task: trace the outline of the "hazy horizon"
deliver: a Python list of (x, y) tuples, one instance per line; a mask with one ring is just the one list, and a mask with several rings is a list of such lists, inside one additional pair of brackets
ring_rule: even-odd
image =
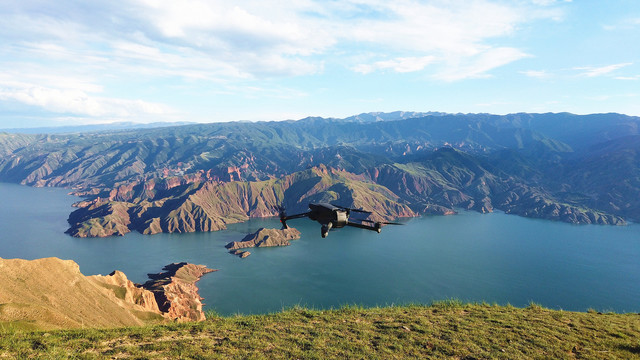
[[(186, 121), (164, 122), (159, 121), (151, 122), (121, 121), (113, 121), (115, 122), (95, 123), (63, 124), (54, 124), (42, 126), (35, 125), (22, 127), (14, 127), (0, 128), (0, 131), (6, 131), (15, 132), (21, 130), (54, 129), (77, 128), (102, 128), (106, 129), (111, 128), (117, 129), (126, 128), (136, 128), (174, 126), (179, 126), (197, 124), (207, 124), (224, 123), (221, 121)], [(294, 119), (249, 120), (231, 120), (225, 122), (234, 122), (249, 123), (281, 121), (297, 121), (309, 118), (320, 117), (318, 116), (310, 115), (302, 118)], [(438, 113), (450, 115), (462, 115), (487, 114), (501, 116), (526, 113), (527, 112), (518, 112), (501, 114), (491, 113), (448, 113), (433, 111), (422, 111), (424, 112), (414, 111), (418, 113)], [(322, 117), (328, 119), (340, 119), (367, 114), (386, 114), (396, 112), (415, 112), (413, 111), (399, 111), (383, 112), (373, 111), (364, 113), (352, 114), (346, 117)], [(582, 114), (566, 112), (548, 112), (553, 114), (566, 113), (576, 115), (596, 115), (605, 113), (589, 113)], [(626, 116), (636, 117), (638, 116), (619, 113), (618, 114)], [(540, 113), (527, 113), (530, 114), (542, 114)]]

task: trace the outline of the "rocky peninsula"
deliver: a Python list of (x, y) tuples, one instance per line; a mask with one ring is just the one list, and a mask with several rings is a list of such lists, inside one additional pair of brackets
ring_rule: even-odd
[(183, 262), (170, 264), (164, 267), (165, 272), (154, 274), (147, 274), (151, 280), (142, 285), (143, 288), (153, 293), (158, 304), (158, 308), (164, 315), (170, 319), (181, 322), (188, 321), (201, 321), (205, 320), (205, 316), (202, 310), (202, 299), (198, 293), (198, 289), (195, 284), (203, 275), (218, 270), (210, 269), (203, 265), (196, 265)]
[(197, 321), (204, 320), (201, 300), (195, 282), (203, 275), (214, 270), (198, 265), (183, 263), (175, 263), (165, 266), (166, 272), (149, 276), (152, 279), (143, 285), (136, 284), (129, 280), (124, 273), (117, 271), (105, 276), (100, 275), (86, 276), (81, 273), (78, 264), (73, 261), (50, 258), (31, 260), (0, 258), (0, 325), (16, 326), (29, 329), (51, 329), (93, 327), (139, 326), (151, 323), (162, 323), (168, 321)]
[(75, 237), (93, 237), (122, 236), (134, 230), (144, 234), (200, 232), (223, 230), (230, 224), (246, 221), (253, 218), (276, 217), (283, 203), (291, 212), (305, 212), (308, 208), (308, 203), (320, 200), (341, 201), (354, 208), (365, 208), (373, 212), (371, 220), (388, 221), (401, 217), (412, 217), (418, 215), (395, 194), (363, 176), (321, 165), (279, 178), (261, 181), (240, 181), (222, 182), (197, 178), (182, 178), (175, 181), (151, 179), (137, 183), (121, 185), (104, 197), (98, 196), (76, 203), (77, 209), (69, 215), (68, 222), (70, 226), (67, 233)]

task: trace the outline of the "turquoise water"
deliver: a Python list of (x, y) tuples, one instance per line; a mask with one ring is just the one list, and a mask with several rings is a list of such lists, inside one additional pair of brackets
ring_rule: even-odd
[(95, 239), (76, 239), (63, 234), (67, 227), (66, 219), (76, 198), (66, 194), (67, 190), (46, 188), (42, 189), (0, 183), (0, 257), (30, 259), (53, 256), (76, 261), (84, 274), (106, 274), (115, 269), (124, 271), (132, 281), (144, 282), (148, 273), (157, 272), (168, 263), (182, 261), (204, 264), (220, 271), (204, 276), (198, 284), (207, 308), (222, 314), (273, 312), (296, 305), (331, 309), (348, 303), (369, 306), (399, 304), (456, 298), (461, 300), (526, 306), (532, 301), (551, 308), (582, 311), (592, 308), (603, 311), (640, 312), (640, 225), (635, 224), (623, 227), (603, 226), (580, 226), (548, 221), (527, 219), (501, 213), (484, 214), (465, 212), (455, 216), (422, 217), (405, 221), (406, 226), (387, 226), (381, 234), (354, 228), (334, 230), (325, 240), (320, 237), (319, 225), (306, 219), (292, 220), (291, 225), (302, 231), (302, 237), (287, 247), (250, 249), (252, 255), (244, 260), (228, 254), (224, 245), (262, 227), (279, 227), (278, 219), (258, 219), (230, 226), (228, 230), (210, 233), (141, 235), (135, 232), (122, 237)]

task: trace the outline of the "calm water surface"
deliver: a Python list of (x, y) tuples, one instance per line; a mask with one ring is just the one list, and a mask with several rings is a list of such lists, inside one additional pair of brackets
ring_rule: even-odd
[(208, 308), (221, 314), (273, 312), (296, 305), (320, 308), (338, 307), (345, 304), (359, 304), (369, 306), (399, 304), (457, 298), (461, 300), (527, 306), (532, 300), (547, 307), (581, 311), (591, 308), (605, 311), (640, 312), (640, 225), (635, 224), (623, 227), (605, 226), (580, 226), (548, 221), (527, 219), (501, 213), (484, 214), (465, 212), (455, 216), (417, 218), (406, 221), (404, 226), (386, 226), (381, 234), (353, 228), (338, 229), (322, 240), (318, 224), (305, 219), (293, 220), (289, 224), (302, 231), (302, 238), (288, 247), (251, 249), (252, 255), (244, 260), (228, 254), (224, 245), (262, 227), (280, 227), (278, 219), (258, 219), (230, 226), (228, 230), (210, 233), (142, 235), (134, 232), (123, 237), (95, 239), (76, 239), (64, 234), (72, 203), (77, 200), (62, 189), (36, 188), (0, 183), (0, 257), (33, 259), (52, 256), (76, 261), (85, 275), (106, 274), (115, 269), (124, 271), (131, 280), (144, 283), (147, 273), (160, 271), (162, 266), (172, 262), (181, 261), (203, 264), (220, 270), (202, 278), (198, 285)]

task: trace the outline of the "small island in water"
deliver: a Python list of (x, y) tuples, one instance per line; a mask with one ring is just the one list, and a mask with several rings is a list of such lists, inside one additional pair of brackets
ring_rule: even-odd
[(251, 252), (240, 250), (253, 247), (269, 247), (286, 246), (290, 245), (290, 240), (295, 240), (300, 238), (300, 231), (294, 228), (290, 227), (285, 229), (273, 229), (261, 228), (254, 233), (248, 235), (240, 241), (234, 241), (229, 243), (225, 246), (231, 254), (240, 256), (242, 258), (249, 256)]

